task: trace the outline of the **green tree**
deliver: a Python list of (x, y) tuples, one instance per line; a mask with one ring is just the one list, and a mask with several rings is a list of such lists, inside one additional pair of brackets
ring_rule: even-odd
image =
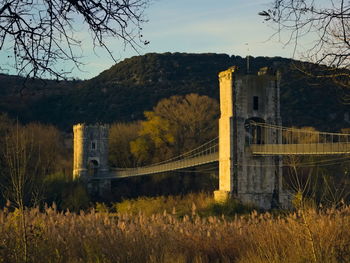
[(201, 96), (197, 94), (189, 94), (184, 96), (173, 96), (167, 99), (162, 100), (149, 112), (145, 112), (146, 121), (141, 122), (141, 128), (139, 134), (140, 137), (131, 143), (131, 151), (140, 162), (152, 162), (161, 161), (188, 151), (216, 137), (218, 133), (218, 126), (219, 106), (216, 100), (205, 96)]

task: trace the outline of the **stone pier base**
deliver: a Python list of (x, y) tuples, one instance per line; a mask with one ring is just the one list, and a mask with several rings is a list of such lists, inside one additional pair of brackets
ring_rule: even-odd
[(111, 180), (109, 179), (103, 179), (95, 180), (97, 179), (93, 180), (88, 180), (86, 181), (87, 191), (91, 198), (99, 200), (101, 199), (107, 201), (111, 198)]
[(227, 202), (230, 199), (231, 195), (229, 191), (220, 190), (216, 190), (215, 192), (214, 190), (214, 200), (219, 203), (223, 203)]
[(271, 194), (267, 193), (258, 193), (254, 194), (248, 193), (240, 193), (239, 195), (238, 193), (238, 198), (243, 204), (248, 205), (252, 205), (257, 208), (259, 209), (268, 210), (274, 208), (278, 208), (279, 204), (278, 200), (273, 200), (274, 198), (272, 192)]
[(111, 195), (111, 180), (107, 179), (100, 179), (98, 183), (98, 193), (100, 197), (108, 199)]
[(280, 204), (282, 209), (288, 209), (288, 210), (293, 208), (292, 200), (294, 195), (291, 192), (285, 191), (281, 194), (280, 195)]
[[(274, 200), (273, 194), (253, 194), (241, 193), (234, 197), (236, 199), (243, 203), (243, 204), (256, 206), (257, 208), (267, 210), (275, 208), (288, 209), (292, 209), (292, 194), (284, 192), (279, 194), (278, 200)], [(230, 191), (218, 190), (214, 192), (214, 200), (218, 203), (224, 203), (233, 197)]]

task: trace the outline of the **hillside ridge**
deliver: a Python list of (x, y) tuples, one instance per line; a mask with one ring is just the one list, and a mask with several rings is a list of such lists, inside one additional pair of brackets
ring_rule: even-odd
[[(199, 93), (219, 100), (218, 73), (236, 64), (242, 71), (246, 71), (247, 63), (246, 58), (212, 53), (200, 54), (178, 53), (149, 53), (142, 56), (136, 56), (125, 59), (91, 79), (84, 81), (64, 81), (58, 82), (51, 80), (45, 81), (45, 85), (39, 80), (32, 80), (27, 83), (25, 89), (21, 88), (19, 77), (0, 74), (0, 86), (3, 91), (0, 95), (0, 111), (5, 112), (23, 122), (35, 121), (53, 124), (66, 131), (70, 131), (73, 124), (78, 122), (93, 123), (110, 123), (118, 121), (127, 122), (143, 118), (143, 111), (152, 109), (160, 99), (176, 95), (182, 95), (190, 93)], [(250, 73), (255, 74), (261, 66), (277, 67), (282, 71), (281, 92), (281, 112), (283, 124), (287, 126), (312, 126), (324, 130), (334, 130), (350, 126), (349, 117), (350, 107), (342, 103), (338, 88), (331, 82), (320, 81), (306, 76), (296, 70), (292, 65), (298, 61), (279, 57), (250, 57)]]

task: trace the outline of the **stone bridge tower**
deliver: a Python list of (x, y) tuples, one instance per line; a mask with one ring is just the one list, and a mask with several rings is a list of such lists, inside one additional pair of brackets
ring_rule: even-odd
[(90, 193), (100, 195), (104, 195), (110, 191), (110, 180), (103, 180), (99, 179), (109, 175), (108, 156), (108, 137), (109, 129), (108, 125), (92, 125), (78, 124), (73, 126), (74, 140), (73, 178), (82, 180), (86, 182)]
[[(249, 148), (249, 144), (254, 136), (256, 144), (264, 143), (264, 136), (263, 131), (259, 130), (252, 131), (249, 123), (253, 121), (276, 125), (281, 125), (280, 108), (279, 81), (279, 76), (266, 67), (259, 71), (258, 75), (240, 74), (237, 67), (233, 67), (225, 71), (219, 73), (220, 91), (220, 108), (221, 114), (219, 122), (219, 190), (214, 193), (216, 201), (223, 201), (230, 197), (236, 198), (245, 203), (252, 203), (261, 208), (267, 209), (276, 206), (282, 202), (282, 159), (278, 156), (253, 156)], [(269, 140), (277, 143), (281, 141), (278, 134), (271, 134), (274, 138)]]

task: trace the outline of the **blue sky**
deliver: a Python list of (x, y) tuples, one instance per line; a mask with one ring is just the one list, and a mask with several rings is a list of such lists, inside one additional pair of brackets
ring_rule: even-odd
[[(271, 0), (221, 0), (217, 1), (211, 0), (153, 0), (149, 7), (144, 13), (149, 22), (143, 25), (143, 34), (145, 39), (150, 41), (150, 44), (139, 49), (138, 53), (129, 47), (124, 48), (123, 43), (115, 39), (108, 39), (108, 43), (116, 58), (120, 61), (126, 58), (155, 51), (159, 53), (168, 52), (207, 53), (225, 53), (231, 55), (274, 56), (293, 57), (292, 47), (286, 47), (275, 38), (271, 40), (270, 36), (275, 32), (268, 23), (263, 23), (263, 18), (258, 16), (258, 12), (267, 8)], [(87, 79), (95, 76), (115, 63), (104, 50), (100, 48), (94, 49), (89, 40), (89, 33), (83, 30), (75, 36), (84, 42), (82, 49), (84, 67), (80, 70), (74, 69), (70, 77), (77, 77), (81, 79)], [(6, 56), (0, 53), (1, 64), (6, 63)], [(71, 68), (72, 64), (63, 64), (58, 66), (66, 69)], [(15, 74), (12, 70), (3, 73)]]

